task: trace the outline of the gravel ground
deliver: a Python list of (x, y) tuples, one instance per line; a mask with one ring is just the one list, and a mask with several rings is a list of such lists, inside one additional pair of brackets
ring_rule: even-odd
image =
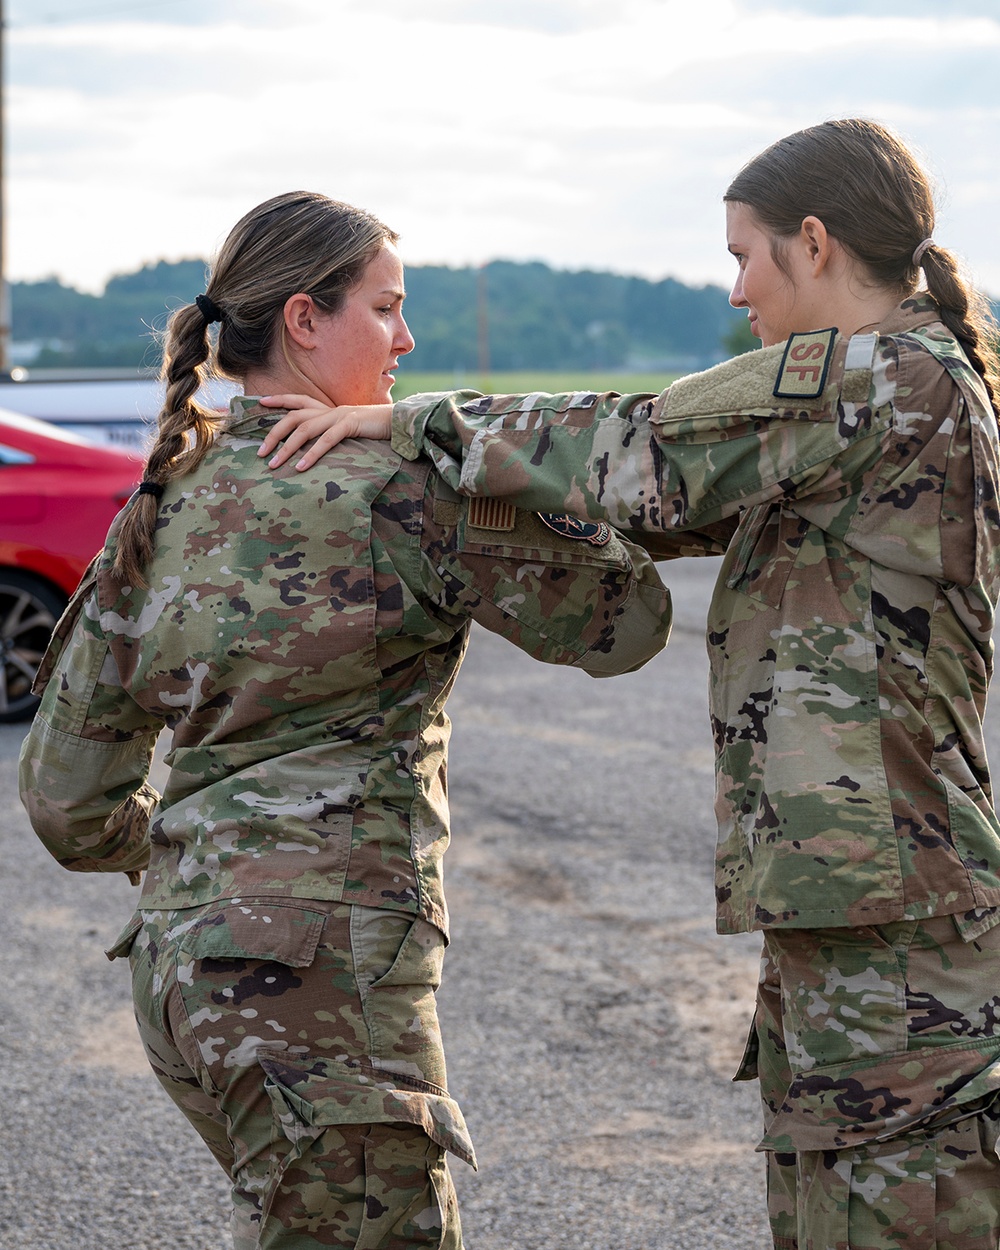
[[(756, 1134), (756, 1086), (732, 1083), (751, 1011), (758, 939), (716, 937), (711, 914), (712, 767), (705, 706), (704, 609), (716, 562), (702, 560), (671, 571), (679, 620), (670, 648), (641, 673), (603, 682), (534, 664), (487, 634), (477, 634), (450, 707), (457, 726), (450, 773), (456, 837), (447, 860), (453, 935), (440, 1002), (453, 1092), (463, 1105), (479, 1154), (479, 1173), (454, 1163), (468, 1250), (763, 1250), (768, 1244)], [(15, 764), (23, 727), (0, 726), (0, 798), (9, 814), (2, 827), (0, 1018), (4, 1087), (0, 1134), (0, 1250), (229, 1250), (226, 1179), (149, 1074), (132, 1023), (125, 965), (102, 955), (132, 911), (135, 894), (123, 880), (60, 871), (33, 838), (16, 799)]]

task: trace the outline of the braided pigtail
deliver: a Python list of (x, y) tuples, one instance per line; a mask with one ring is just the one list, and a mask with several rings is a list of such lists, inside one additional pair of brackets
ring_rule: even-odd
[(115, 575), (131, 586), (146, 587), (145, 569), (152, 558), (159, 497), (165, 484), (195, 468), (211, 446), (219, 417), (198, 404), (194, 397), (205, 379), (203, 367), (211, 351), (206, 315), (196, 303), (177, 310), (171, 317), (167, 331), (162, 376), (166, 383), (165, 401), (158, 418), (158, 435), (147, 461), (143, 483), (122, 521), (113, 568)]
[(965, 281), (953, 254), (931, 242), (920, 260), (928, 291), (939, 307), (942, 321), (956, 337), (973, 367), (982, 377), (992, 405), (996, 411), (1000, 397), (1000, 378), (998, 374), (997, 341), (997, 325), (987, 301)]

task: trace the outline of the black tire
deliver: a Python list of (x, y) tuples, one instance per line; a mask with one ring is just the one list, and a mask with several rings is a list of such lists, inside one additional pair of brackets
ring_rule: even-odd
[(0, 724), (31, 719), (40, 701), (31, 693), (31, 685), (53, 629), (67, 602), (51, 585), (32, 575), (11, 569), (0, 569)]

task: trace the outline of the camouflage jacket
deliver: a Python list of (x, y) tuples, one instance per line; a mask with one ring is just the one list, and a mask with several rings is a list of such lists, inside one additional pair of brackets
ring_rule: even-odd
[[(427, 463), (408, 464), (385, 443), (346, 443), (306, 473), (270, 470), (256, 452), (275, 413), (238, 398), (225, 430), (199, 468), (168, 486), (162, 498), (147, 591), (119, 584), (111, 573), (116, 530), (58, 626), (41, 673), (42, 703), (21, 754), (21, 794), (34, 828), (53, 855), (71, 869), (137, 871), (147, 866), (140, 908), (179, 908), (242, 894), (329, 899), (416, 912), (447, 930), (439, 864), (448, 839), (445, 763), (449, 724), (443, 707), (465, 649), (470, 620), (477, 621), (540, 660), (576, 666), (598, 677), (637, 668), (664, 646), (670, 619), (669, 597), (647, 555), (596, 524), (574, 539), (559, 520), (461, 499), (436, 478)], [(169, 782), (161, 799), (146, 781), (154, 744), (164, 726), (172, 730)]]
[(982, 726), (992, 655), (991, 634), (1000, 579), (997, 422), (981, 382), (926, 295), (905, 300), (876, 332), (845, 339), (828, 330), (742, 356), (651, 396), (415, 397), (395, 405), (393, 444), (406, 456), (426, 452), (451, 486), (539, 509), (563, 509), (655, 536), (737, 518), (710, 611), (711, 713), (717, 751), (717, 894), (720, 931), (777, 926), (858, 926), (1000, 905), (1000, 825), (993, 810)]

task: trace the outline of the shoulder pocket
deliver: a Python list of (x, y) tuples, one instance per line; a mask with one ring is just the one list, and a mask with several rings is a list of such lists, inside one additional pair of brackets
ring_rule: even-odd
[(704, 439), (718, 441), (755, 422), (777, 418), (812, 422), (834, 420), (836, 404), (831, 402), (838, 392), (844, 348), (835, 348), (833, 366), (829, 374), (824, 373), (822, 388), (816, 394), (776, 395), (784, 367), (785, 344), (779, 344), (739, 356), (703, 372), (688, 376), (673, 383), (658, 400), (650, 417), (650, 423), (670, 438), (684, 437), (693, 443)]
[(625, 571), (632, 566), (626, 547), (614, 531), (604, 523), (584, 522), (566, 514), (546, 514), (542, 516), (519, 509), (510, 509), (510, 524), (504, 529), (475, 525), (477, 515), (467, 511), (458, 528), (457, 549), (470, 554), (524, 559), (548, 564), (596, 566)]
[(734, 540), (732, 561), (725, 581), (729, 588), (776, 607), (780, 604), (790, 572), (797, 560), (800, 547), (809, 523), (797, 514), (786, 509), (779, 503), (758, 505), (748, 510)]

